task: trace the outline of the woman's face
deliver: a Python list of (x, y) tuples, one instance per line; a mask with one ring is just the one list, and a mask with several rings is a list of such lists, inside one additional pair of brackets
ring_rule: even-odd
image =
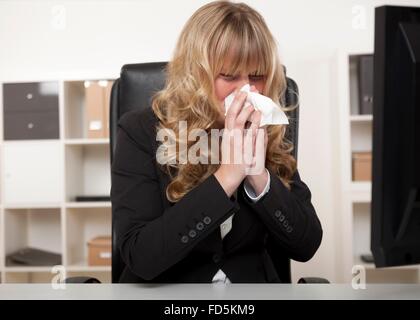
[[(259, 75), (254, 72), (250, 74), (244, 74), (232, 75), (225, 73), (222, 69), (222, 72), (217, 75), (214, 83), (215, 93), (217, 98), (220, 103), (221, 110), (223, 115), (225, 114), (224, 99), (234, 91), (237, 89), (241, 89), (244, 85), (248, 84), (256, 88), (251, 91), (257, 91), (261, 94), (264, 90), (265, 84), (265, 75)], [(224, 122), (224, 116), (223, 119), (221, 118), (218, 120)]]

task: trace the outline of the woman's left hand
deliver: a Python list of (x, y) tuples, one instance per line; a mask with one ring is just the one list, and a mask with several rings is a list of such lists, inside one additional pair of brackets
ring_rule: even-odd
[[(246, 177), (246, 179), (252, 187), (258, 196), (264, 189), (267, 183), (268, 177), (267, 169), (265, 171), (265, 164), (268, 141), (268, 137), (266, 125), (260, 129), (261, 113), (258, 113), (257, 115), (250, 119), (251, 124), (249, 129), (253, 130), (252, 139), (253, 146), (254, 160), (255, 164), (249, 171), (249, 173)], [(258, 90), (253, 86), (251, 86), (251, 92), (258, 92)]]

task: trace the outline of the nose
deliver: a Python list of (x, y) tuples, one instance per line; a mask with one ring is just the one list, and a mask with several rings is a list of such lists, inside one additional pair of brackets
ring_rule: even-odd
[(237, 86), (238, 84), (238, 89), (237, 87), (238, 90), (242, 88), (244, 85), (249, 84), (249, 80), (248, 76), (244, 76), (246, 77), (240, 77), (242, 78), (238, 81)]

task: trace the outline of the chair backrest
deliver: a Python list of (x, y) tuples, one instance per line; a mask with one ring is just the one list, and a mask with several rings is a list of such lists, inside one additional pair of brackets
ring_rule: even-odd
[[(124, 113), (134, 109), (151, 107), (151, 99), (153, 94), (163, 88), (165, 83), (165, 70), (166, 62), (156, 62), (152, 63), (128, 64), (122, 67), (119, 79), (114, 82), (112, 89), (110, 105), (110, 148), (111, 163), (112, 165), (113, 155), (115, 149), (118, 120)], [(115, 233), (113, 214), (112, 221), (112, 282), (117, 282), (124, 268), (124, 264), (121, 258), (116, 243), (117, 236)], [(287, 129), (286, 134), (286, 138), (294, 143), (294, 155), (297, 160), (298, 130), (299, 107), (288, 113), (290, 124)], [(291, 79), (287, 77), (287, 89), (285, 95), (281, 99), (288, 105), (298, 105), (298, 88), (295, 82)], [(274, 258), (273, 261), (278, 272), (283, 276), (279, 277), (285, 282), (290, 282), (290, 261), (288, 260)], [(268, 251), (281, 250), (280, 248), (269, 247)]]

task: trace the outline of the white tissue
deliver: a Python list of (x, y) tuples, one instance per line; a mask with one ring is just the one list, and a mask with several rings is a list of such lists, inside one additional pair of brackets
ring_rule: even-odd
[[(246, 83), (240, 90), (248, 93), (248, 95), (245, 103), (247, 102), (253, 105), (255, 109), (261, 111), (262, 115), (260, 127), (267, 125), (274, 125), (289, 124), (289, 122), (286, 115), (276, 103), (271, 99), (258, 93), (250, 91), (250, 85)], [(233, 93), (226, 97), (224, 102), (225, 106), (225, 116), (228, 110), (232, 103), (235, 97)]]

